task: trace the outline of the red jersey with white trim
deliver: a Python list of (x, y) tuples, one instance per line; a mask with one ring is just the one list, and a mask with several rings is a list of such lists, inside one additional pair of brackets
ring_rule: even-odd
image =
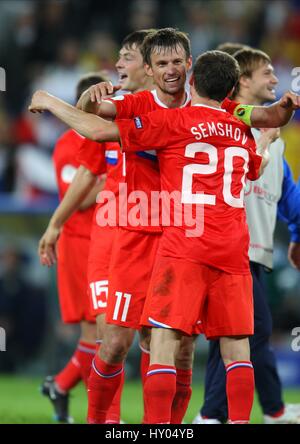
[[(127, 186), (128, 199), (127, 212), (127, 218), (129, 223), (124, 225), (124, 228), (135, 231), (156, 232), (162, 232), (161, 226), (151, 224), (151, 192), (160, 192), (160, 180), (157, 156), (150, 143), (147, 150), (126, 154), (125, 162), (126, 162), (124, 170), (126, 175), (123, 177), (123, 181)], [(122, 96), (117, 96), (109, 100), (114, 102), (117, 110), (116, 119), (130, 119), (136, 116), (157, 110), (168, 108), (158, 98), (156, 90), (149, 91), (148, 90)], [(130, 216), (135, 214), (134, 208), (138, 205), (139, 209), (137, 217), (133, 220)], [(181, 106), (184, 107), (190, 104), (190, 98), (187, 93), (185, 103)], [(135, 222), (140, 224), (134, 227)], [(123, 214), (127, 210), (123, 208)]]
[[(151, 209), (151, 192), (160, 192), (160, 182), (159, 171), (156, 152), (152, 148), (150, 141), (147, 150), (133, 153), (127, 152), (124, 167), (125, 175), (122, 181), (126, 183), (128, 196), (132, 193), (134, 203), (128, 202), (127, 209), (127, 217), (129, 224), (123, 228), (149, 232), (161, 232), (161, 227), (155, 223), (153, 225), (153, 220), (157, 221), (159, 214), (153, 214), (153, 208)], [(118, 96), (108, 100), (115, 104), (117, 112), (116, 119), (128, 119), (157, 110), (167, 109), (168, 108), (158, 97), (156, 90), (149, 91), (147, 90), (137, 93)], [(141, 210), (136, 219), (140, 220), (140, 225), (134, 227), (131, 225), (130, 212), (135, 213), (133, 210), (137, 203), (134, 193), (141, 191), (145, 197), (148, 204), (144, 204), (142, 198), (137, 202)], [(235, 108), (238, 104), (226, 98), (221, 106), (225, 109), (229, 108), (229, 112), (233, 113)], [(190, 95), (187, 93), (185, 102), (180, 108), (190, 106)], [(127, 208), (122, 207), (125, 213)], [(151, 224), (151, 211), (153, 215)]]
[[(107, 222), (112, 226), (118, 226), (119, 192), (119, 184), (123, 179), (123, 166), (122, 155), (119, 143), (115, 142), (106, 142), (106, 143), (94, 145), (88, 147), (82, 146), (78, 153), (77, 158), (78, 162), (94, 174), (99, 175), (105, 172), (107, 176), (104, 188), (97, 198), (97, 205), (95, 209), (95, 216), (93, 219), (93, 224), (97, 223), (97, 218), (103, 219), (103, 222)], [(110, 212), (108, 209), (109, 205), (112, 205), (111, 209), (115, 208), (115, 211)], [(104, 172), (103, 169), (103, 163), (104, 165)]]
[[(99, 154), (97, 159), (98, 165), (98, 174), (102, 174), (105, 173), (105, 159), (103, 153), (101, 156), (101, 144), (85, 138), (72, 129), (67, 131), (58, 139), (52, 156), (55, 168), (57, 180), (60, 201), (63, 198), (73, 179), (80, 164), (75, 155), (82, 149), (87, 152), (97, 150)], [(83, 211), (78, 211), (74, 213), (64, 225), (64, 232), (70, 235), (90, 238), (91, 226), (94, 212), (96, 205), (92, 205), (87, 209)]]
[(146, 149), (149, 145), (157, 150), (160, 168), (161, 188), (167, 199), (172, 192), (173, 199), (163, 201), (163, 210), (167, 209), (166, 204), (170, 204), (171, 214), (170, 224), (163, 217), (168, 215), (162, 211), (162, 220), (164, 231), (159, 250), (162, 255), (186, 259), (215, 267), (224, 271), (237, 274), (249, 273), (249, 263), (248, 254), (249, 236), (244, 207), (244, 195), (245, 177), (254, 180), (258, 177), (262, 157), (256, 153), (256, 145), (250, 128), (222, 109), (199, 105), (184, 109), (160, 110), (131, 120), (117, 121), (120, 132), (122, 147), (126, 153)]

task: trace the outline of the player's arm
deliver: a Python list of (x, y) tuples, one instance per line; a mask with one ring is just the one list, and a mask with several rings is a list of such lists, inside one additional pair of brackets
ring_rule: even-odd
[(77, 108), (83, 111), (101, 116), (101, 117), (109, 119), (115, 119), (117, 111), (114, 102), (105, 101), (104, 99), (109, 98), (117, 91), (122, 87), (119, 85), (113, 86), (111, 82), (100, 82), (100, 83), (93, 85), (85, 91), (83, 92), (76, 105)]
[(257, 128), (272, 128), (281, 127), (287, 124), (293, 116), (294, 111), (300, 108), (300, 96), (291, 92), (287, 92), (282, 96), (280, 100), (269, 106), (237, 105), (233, 112), (234, 116), (248, 125)]
[(271, 144), (280, 136), (280, 130), (277, 128), (272, 128), (274, 129), (269, 129), (262, 132), (259, 138), (256, 143), (256, 152), (260, 155), (262, 156), (262, 160), (261, 165), (259, 171), (259, 177), (263, 174), (265, 167), (268, 165), (270, 157), (269, 149)]
[(106, 179), (106, 174), (105, 174), (101, 176), (101, 177), (97, 179), (96, 183), (92, 189), (84, 199), (80, 205), (79, 206), (78, 210), (80, 211), (84, 211), (88, 209), (90, 207), (95, 204), (98, 195), (103, 189), (105, 185)]
[(32, 101), (28, 110), (34, 113), (37, 112), (49, 111), (59, 119), (85, 137), (94, 141), (119, 141), (119, 133), (117, 125), (113, 122), (108, 121), (98, 116), (84, 112), (61, 100), (56, 97), (51, 95), (44, 91), (38, 91), (32, 96)]
[(277, 211), (278, 218), (288, 224), (289, 231), (291, 236), (288, 252), (288, 258), (291, 265), (300, 271), (300, 189), (293, 180), (291, 171), (287, 162), (283, 159), (284, 175), (282, 187), (282, 193), (280, 201), (278, 203), (278, 213)]
[(48, 226), (39, 243), (38, 252), (42, 265), (52, 266), (57, 260), (56, 249), (56, 245), (62, 228), (64, 224), (72, 214), (80, 208), (80, 205), (84, 205), (84, 200), (90, 197), (89, 194), (95, 185), (97, 180), (97, 176), (83, 166), (80, 166), (77, 171), (72, 182), (62, 200), (50, 219)]
[(124, 152), (137, 151), (146, 151), (150, 149), (158, 150), (167, 147), (170, 138), (170, 134), (176, 130), (176, 115), (177, 110), (157, 110), (144, 115), (131, 119), (119, 120), (115, 121), (118, 127), (121, 146)]

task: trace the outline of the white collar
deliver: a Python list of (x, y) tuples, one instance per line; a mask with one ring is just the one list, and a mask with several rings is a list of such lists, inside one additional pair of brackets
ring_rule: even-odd
[[(158, 98), (157, 91), (154, 89), (155, 90), (151, 90), (151, 92), (154, 98), (154, 101), (160, 106), (164, 108), (165, 108), (169, 109), (170, 108), (166, 105)], [(186, 97), (185, 102), (178, 108), (182, 108), (186, 107), (189, 102), (190, 102), (191, 98), (189, 91), (186, 90)]]
[(202, 104), (195, 104), (191, 106), (195, 106), (202, 107), (213, 109), (219, 111), (226, 112), (226, 110), (222, 108), (219, 108), (206, 105)]

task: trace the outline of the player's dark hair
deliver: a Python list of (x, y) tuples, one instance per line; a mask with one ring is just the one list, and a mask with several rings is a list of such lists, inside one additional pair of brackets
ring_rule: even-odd
[(247, 45), (240, 43), (229, 42), (225, 42), (221, 44), (219, 44), (216, 48), (216, 50), (221, 51), (233, 56), (236, 52), (241, 50), (244, 49), (249, 49), (251, 48)]
[(226, 98), (239, 80), (240, 72), (237, 61), (230, 55), (220, 51), (207, 51), (198, 57), (194, 66), (193, 70), (194, 86), (198, 95), (221, 102)]
[(173, 28), (163, 28), (149, 34), (145, 39), (142, 45), (141, 50), (143, 57), (145, 63), (151, 66), (151, 55), (155, 49), (159, 52), (164, 51), (167, 49), (173, 49), (177, 50), (180, 45), (185, 50), (186, 58), (187, 60), (191, 55), (191, 48), (190, 41), (186, 33), (185, 33)]
[(156, 31), (156, 29), (152, 28), (148, 29), (144, 29), (135, 31), (126, 36), (123, 40), (121, 46), (127, 48), (127, 49), (131, 49), (134, 45), (139, 48), (141, 47), (145, 38), (151, 33)]
[[(260, 50), (251, 48), (245, 48), (247, 49), (242, 49), (234, 54), (234, 57), (237, 61), (239, 65), (240, 69), (240, 76), (244, 76), (250, 78), (255, 70), (262, 66), (262, 65), (272, 63), (270, 57), (264, 52)], [(239, 82), (236, 86), (234, 93), (234, 97), (239, 93), (240, 87)]]
[(93, 72), (94, 73), (89, 73), (84, 75), (80, 78), (76, 88), (76, 97), (77, 101), (78, 101), (82, 93), (91, 86), (100, 82), (108, 81), (107, 77), (101, 73)]

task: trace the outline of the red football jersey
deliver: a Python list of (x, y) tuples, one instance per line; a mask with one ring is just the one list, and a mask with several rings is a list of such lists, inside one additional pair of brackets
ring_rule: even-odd
[[(53, 158), (56, 174), (60, 200), (63, 198), (75, 175), (77, 170), (80, 165), (76, 157), (76, 153), (81, 149), (87, 152), (97, 150), (98, 154), (98, 169), (97, 174), (105, 173), (105, 159), (101, 149), (101, 144), (90, 140), (83, 137), (74, 130), (68, 130), (57, 141), (53, 154)], [(91, 225), (95, 208), (95, 204), (84, 211), (76, 211), (64, 225), (64, 231), (69, 234), (75, 236), (90, 237)]]
[[(82, 146), (79, 151), (77, 157), (78, 162), (96, 175), (103, 173), (103, 159), (104, 161), (104, 168), (107, 176), (104, 188), (97, 198), (98, 203), (95, 209), (95, 215), (92, 222), (99, 225), (101, 218), (103, 223), (107, 222), (112, 226), (118, 225), (119, 192), (119, 183), (122, 182), (124, 173), (123, 168), (122, 155), (119, 144), (115, 142), (107, 142), (100, 145), (94, 145), (87, 148), (86, 146)], [(115, 214), (108, 211), (108, 207), (112, 204), (116, 209)]]
[[(123, 227), (133, 230), (152, 232), (161, 232), (161, 228), (159, 225), (151, 226), (151, 206), (145, 208), (141, 206), (141, 201), (135, 199), (135, 193), (141, 191), (145, 196), (150, 196), (151, 191), (160, 191), (160, 180), (157, 156), (150, 143), (147, 150), (126, 154), (124, 169), (126, 175), (122, 181), (127, 184), (128, 201), (127, 208), (127, 215), (128, 225)], [(168, 108), (158, 98), (156, 90), (149, 91), (148, 90), (137, 93), (118, 96), (109, 100), (114, 102), (117, 110), (116, 119), (130, 119), (136, 116), (157, 110)], [(140, 226), (132, 226), (132, 221), (130, 214), (133, 208), (138, 202), (142, 209), (141, 213), (138, 217), (141, 222)], [(184, 107), (190, 104), (190, 97), (187, 93), (186, 102), (181, 106)], [(123, 206), (123, 211), (126, 211)]]
[[(125, 176), (122, 181), (126, 183), (128, 196), (132, 193), (133, 197), (134, 203), (130, 203), (130, 196), (127, 208), (127, 219), (129, 220), (128, 229), (156, 232), (161, 232), (160, 226), (151, 224), (151, 210), (150, 206), (141, 211), (140, 217), (141, 225), (136, 227), (131, 226), (130, 212), (136, 204), (134, 193), (141, 191), (147, 195), (154, 191), (160, 192), (160, 179), (156, 153), (151, 143), (148, 144), (149, 150), (133, 153), (127, 152), (124, 166)], [(129, 119), (152, 111), (166, 109), (168, 108), (158, 97), (156, 90), (149, 91), (147, 90), (137, 93), (118, 96), (109, 100), (114, 102), (117, 112), (116, 119)], [(222, 106), (232, 114), (238, 103), (225, 99)], [(185, 101), (181, 108), (190, 106), (190, 95), (187, 93)], [(140, 200), (138, 205), (142, 208)]]
[[(139, 117), (135, 117), (132, 121), (118, 121), (122, 146), (126, 153), (146, 149), (149, 145), (157, 151), (160, 167), (161, 189), (169, 197), (171, 192), (174, 199), (170, 199), (171, 222), (165, 221), (162, 213), (162, 222), (165, 226), (163, 240), (160, 249), (163, 255), (188, 259), (218, 268), (231, 273), (249, 273), (248, 247), (249, 238), (244, 207), (244, 189), (246, 176), (251, 180), (257, 179), (262, 157), (256, 153), (256, 146), (250, 128), (222, 109), (199, 105), (184, 109), (162, 110)], [(166, 200), (162, 207), (166, 208)]]

